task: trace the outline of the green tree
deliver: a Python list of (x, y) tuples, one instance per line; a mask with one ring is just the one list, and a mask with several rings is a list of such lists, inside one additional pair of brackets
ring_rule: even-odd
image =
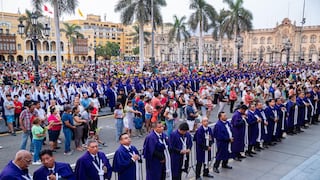
[[(226, 26), (232, 30), (234, 34), (234, 39), (239, 35), (241, 31), (248, 31), (252, 29), (252, 24), (253, 16), (251, 12), (243, 7), (243, 0), (224, 0), (224, 1), (229, 7), (229, 12), (227, 16), (226, 22)], [(234, 48), (234, 64), (236, 64), (237, 60), (236, 62), (237, 57), (236, 48)]]
[[(150, 23), (151, 15), (151, 0), (119, 0), (115, 8), (115, 12), (119, 12), (121, 13), (121, 17), (120, 18), (122, 23), (126, 25), (128, 25), (132, 24), (135, 19), (138, 22), (139, 26), (139, 54), (140, 52), (139, 59), (139, 67), (141, 71), (143, 69), (144, 57), (144, 25)], [(162, 18), (160, 10), (161, 5), (162, 6), (166, 6), (166, 1), (164, 0), (153, 0), (154, 2), (154, 20), (155, 24), (159, 25), (162, 24)]]
[(138, 55), (139, 53), (139, 46), (138, 46), (134, 48), (133, 47), (132, 51), (134, 55)]
[(212, 35), (215, 40), (219, 40), (219, 59), (221, 64), (222, 62), (222, 48), (223, 50), (222, 44), (222, 40), (225, 35), (227, 35), (227, 36), (230, 40), (232, 36), (232, 30), (230, 27), (229, 29), (226, 22), (227, 18), (227, 17), (230, 13), (230, 11), (229, 10), (221, 9), (219, 13), (217, 14), (216, 19), (211, 20), (216, 22), (211, 24), (210, 25), (210, 29), (213, 29), (212, 34)]
[(60, 22), (59, 20), (62, 14), (74, 14), (75, 10), (75, 9), (78, 5), (79, 1), (77, 0), (32, 0), (32, 3), (36, 10), (40, 12), (42, 12), (43, 6), (46, 3), (50, 3), (54, 9), (54, 13), (55, 31), (56, 39), (57, 59), (57, 71), (61, 72), (62, 70), (61, 54), (60, 39)]
[[(133, 40), (132, 40), (134, 44), (137, 44), (139, 41), (139, 35), (140, 35), (139, 31), (139, 27), (135, 25), (132, 27), (133, 29), (135, 31), (128, 35), (133, 36)], [(147, 44), (149, 44), (150, 40), (151, 33), (146, 31), (144, 31), (143, 34), (144, 38), (144, 42)]]
[[(28, 10), (26, 10), (24, 15), (20, 16), (18, 19), (18, 21), (22, 21), (25, 25), (25, 30), (24, 34), (27, 35), (32, 29), (32, 24), (31, 20), (32, 12)], [(39, 32), (44, 28), (43, 24), (39, 23), (38, 23), (35, 30), (38, 32)], [(39, 12), (35, 12), (38, 17), (42, 17), (43, 15)]]
[(120, 48), (119, 44), (118, 44), (114, 42), (108, 42), (103, 46), (98, 46), (96, 49), (96, 55), (102, 57), (106, 59), (111, 59), (112, 56), (119, 56), (120, 54)]
[[(203, 51), (202, 42), (203, 31), (206, 32), (208, 31), (209, 27), (209, 21), (213, 19), (215, 19), (216, 13), (217, 15), (216, 11), (213, 6), (209, 4), (204, 0), (191, 0), (191, 3), (189, 7), (190, 9), (195, 11), (190, 15), (189, 22), (190, 26), (193, 31), (197, 30), (197, 29), (199, 25), (199, 65), (201, 66), (203, 62), (203, 58), (202, 51)], [(214, 22), (215, 21), (211, 22), (214, 23)]]
[(177, 44), (178, 48), (178, 61), (179, 63), (183, 62), (181, 60), (180, 43), (183, 39), (186, 42), (190, 37), (190, 33), (188, 32), (186, 27), (187, 25), (186, 21), (185, 23), (186, 17), (186, 16), (179, 18), (175, 15), (172, 17), (174, 18), (174, 22), (171, 29), (169, 31), (169, 40), (171, 43), (174, 39)]
[(80, 33), (81, 27), (77, 25), (73, 24), (71, 25), (67, 23), (63, 23), (64, 25), (64, 29), (61, 29), (60, 31), (65, 33), (65, 35), (68, 40), (68, 59), (66, 59), (70, 62), (71, 62), (70, 53), (70, 45), (74, 46), (76, 42), (76, 39), (79, 38), (84, 38), (84, 35)]

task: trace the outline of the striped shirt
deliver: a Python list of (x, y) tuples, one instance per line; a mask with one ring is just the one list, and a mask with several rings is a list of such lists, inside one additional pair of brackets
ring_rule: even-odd
[(38, 115), (36, 111), (35, 110), (32, 112), (29, 111), (29, 109), (26, 109), (22, 111), (20, 115), (20, 119), (22, 119), (23, 126), (27, 129), (25, 130), (31, 130), (32, 126), (32, 122), (31, 121), (34, 115), (36, 118)]

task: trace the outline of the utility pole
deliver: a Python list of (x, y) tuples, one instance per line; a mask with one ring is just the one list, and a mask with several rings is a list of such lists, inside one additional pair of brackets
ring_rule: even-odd
[(153, 73), (156, 73), (155, 70), (156, 69), (155, 64), (154, 49), (154, 0), (151, 0), (151, 24), (152, 28), (151, 32), (152, 30), (151, 34), (152, 38), (151, 47), (151, 61), (152, 69)]
[(302, 57), (301, 58), (302, 48), (302, 38), (301, 40), (302, 36), (302, 30), (304, 25), (306, 21), (306, 18), (304, 17), (305, 11), (305, 0), (304, 0), (303, 7), (303, 11), (301, 25), (300, 31), (299, 42), (300, 43), (299, 46), (299, 57), (298, 55), (299, 59), (299, 63), (301, 63)]

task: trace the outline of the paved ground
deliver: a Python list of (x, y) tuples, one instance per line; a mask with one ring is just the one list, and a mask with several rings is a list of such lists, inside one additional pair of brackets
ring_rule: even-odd
[[(313, 180), (320, 179), (320, 143), (319, 139), (320, 135), (320, 126), (313, 126), (297, 136), (288, 136), (282, 143), (258, 153), (255, 157), (251, 158), (249, 157), (241, 162), (236, 162), (230, 159), (230, 164), (234, 168), (230, 170), (221, 169), (220, 174), (213, 173), (215, 177), (214, 179), (229, 180), (235, 179), (240, 180), (260, 179), (277, 180), (281, 178), (285, 180), (294, 179), (298, 180), (311, 179)], [(111, 116), (105, 116), (99, 118), (99, 126), (102, 128), (100, 134), (102, 141), (106, 142), (108, 147), (101, 147), (101, 150), (107, 154), (111, 154), (120, 146), (115, 141), (115, 132), (114, 121)], [(0, 145), (4, 146), (4, 148), (0, 150), (0, 170), (12, 159), (19, 148), (21, 137), (20, 133), (16, 137), (3, 134), (0, 137)], [(57, 161), (67, 162), (71, 164), (75, 163), (77, 158), (83, 154), (83, 152), (76, 152), (70, 156), (63, 156), (63, 149), (61, 149), (55, 154)], [(132, 140), (134, 145), (139, 148), (142, 148), (144, 138), (133, 137)], [(193, 170), (191, 169), (189, 174), (186, 179), (195, 179)], [(30, 172), (32, 173), (39, 166), (30, 166)], [(210, 119), (214, 122), (216, 115), (215, 111)], [(42, 148), (48, 148), (47, 145)], [(228, 106), (224, 109), (227, 110)]]

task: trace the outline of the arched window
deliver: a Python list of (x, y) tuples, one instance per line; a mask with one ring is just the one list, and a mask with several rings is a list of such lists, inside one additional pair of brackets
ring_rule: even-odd
[(305, 34), (303, 37), (302, 35), (301, 42), (303, 43), (307, 43), (307, 36)]
[(252, 42), (253, 44), (257, 44), (258, 42), (258, 38), (254, 37)]
[(260, 39), (260, 44), (265, 44), (265, 39), (266, 38), (262, 37)]
[(268, 37), (267, 42), (267, 44), (272, 44), (272, 37)]
[(317, 39), (316, 35), (312, 35), (310, 39), (310, 43), (316, 43), (316, 37)]

